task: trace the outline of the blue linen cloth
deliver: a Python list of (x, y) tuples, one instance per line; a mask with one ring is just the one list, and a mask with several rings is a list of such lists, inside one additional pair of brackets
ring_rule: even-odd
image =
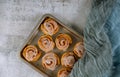
[(120, 77), (120, 0), (116, 0), (114, 5), (113, 8), (112, 13), (109, 18), (105, 25), (105, 29), (108, 36), (109, 37), (112, 49), (113, 64), (112, 69), (111, 77)]
[(84, 39), (85, 53), (83, 58), (78, 60), (75, 64), (72, 71), (71, 72), (69, 76), (70, 77), (120, 77), (120, 0), (93, 0), (92, 4), (92, 8), (90, 13), (88, 17), (88, 21), (87, 21), (85, 30), (84, 31)]

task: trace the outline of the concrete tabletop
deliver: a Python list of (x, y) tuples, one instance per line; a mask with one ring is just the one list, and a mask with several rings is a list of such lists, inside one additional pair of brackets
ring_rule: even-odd
[(28, 37), (31, 32), (38, 22), (42, 16), (43, 15), (47, 13), (51, 14), (56, 17), (61, 21), (68, 26), (69, 26), (78, 32), (83, 29), (85, 24), (86, 18), (88, 14), (90, 5), (90, 0), (0, 0), (0, 77), (42, 77), (42, 75), (37, 72), (20, 60), (19, 55), (20, 49), (23, 44)]

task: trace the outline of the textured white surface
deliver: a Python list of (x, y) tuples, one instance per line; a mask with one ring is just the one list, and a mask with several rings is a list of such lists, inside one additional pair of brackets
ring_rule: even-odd
[(84, 28), (85, 19), (89, 11), (90, 4), (90, 0), (0, 0), (0, 77), (42, 77), (41, 75), (30, 67), (20, 60), (19, 56), (20, 48), (27, 38), (34, 27), (35, 27), (42, 15), (49, 13), (57, 17), (64, 23), (72, 27), (77, 31), (79, 32), (79, 30)]

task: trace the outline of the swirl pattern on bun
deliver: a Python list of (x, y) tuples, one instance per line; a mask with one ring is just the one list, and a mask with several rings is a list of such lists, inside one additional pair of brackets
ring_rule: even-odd
[(47, 18), (41, 26), (41, 29), (44, 34), (51, 35), (51, 36), (57, 33), (59, 29), (59, 26), (57, 22), (50, 18), (48, 18), (48, 20)]
[(23, 53), (23, 56), (27, 61), (32, 62), (37, 61), (41, 55), (41, 52), (37, 50), (39, 49), (35, 48), (37, 47), (33, 45), (27, 45), (29, 46), (25, 47), (25, 50), (24, 48), (22, 55)]
[(46, 52), (48, 52), (52, 50), (53, 50), (53, 49), (55, 45), (55, 43), (53, 41), (52, 37), (49, 35), (43, 35), (39, 38), (38, 43), (38, 47), (39, 45), (40, 49)]
[(59, 57), (54, 53), (52, 52), (48, 52), (50, 53), (47, 53), (43, 56), (42, 61), (42, 63), (43, 67), (53, 71), (54, 69), (55, 71), (55, 69), (60, 63)]
[(55, 41), (56, 45), (56, 47), (60, 50), (66, 51), (71, 43), (72, 43), (72, 41), (71, 37), (67, 34), (60, 34), (56, 37)]
[(63, 54), (61, 60), (61, 64), (66, 67), (72, 68), (74, 64), (76, 61), (75, 56), (73, 52), (67, 52)]
[(57, 77), (68, 77), (68, 76), (71, 71), (71, 69), (69, 68), (64, 67), (60, 69), (57, 74)]
[(84, 51), (84, 47), (83, 42), (79, 42), (74, 46), (74, 50), (73, 50), (76, 55), (80, 58), (83, 56)]

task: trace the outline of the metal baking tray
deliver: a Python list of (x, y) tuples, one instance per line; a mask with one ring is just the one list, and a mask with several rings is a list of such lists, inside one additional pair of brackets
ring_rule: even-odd
[[(45, 56), (45, 52), (41, 50), (42, 52), (42, 54), (39, 60), (35, 62), (29, 62), (23, 57), (22, 53), (24, 48), (28, 45), (35, 45), (38, 49), (39, 50), (41, 49), (38, 47), (38, 43), (37, 43), (39, 38), (40, 38), (41, 35), (43, 35), (43, 33), (40, 29), (40, 26), (44, 21), (45, 20), (48, 18), (52, 18), (54, 20), (58, 23), (60, 28), (58, 32), (54, 35), (53, 34), (53, 38), (52, 36), (53, 40), (55, 40), (55, 38), (58, 34), (62, 33), (66, 33), (70, 35), (72, 39), (73, 42), (67, 50), (68, 51), (72, 51), (75, 44), (80, 41), (83, 41), (83, 39), (82, 35), (79, 34), (65, 25), (55, 17), (49, 14), (45, 14), (41, 19), (37, 25), (33, 30), (30, 35), (26, 41), (23, 45), (20, 52), (20, 58), (31, 67), (37, 71), (44, 77), (57, 77), (57, 73), (58, 71), (62, 66), (60, 65), (53, 71), (46, 69), (45, 70), (42, 66), (41, 60), (43, 56), (44, 54)], [(59, 57), (60, 59), (61, 57), (61, 55), (67, 51), (63, 52), (65, 51), (61, 52), (58, 52), (61, 50), (59, 50), (55, 47), (53, 50), (53, 52), (55, 52)]]

